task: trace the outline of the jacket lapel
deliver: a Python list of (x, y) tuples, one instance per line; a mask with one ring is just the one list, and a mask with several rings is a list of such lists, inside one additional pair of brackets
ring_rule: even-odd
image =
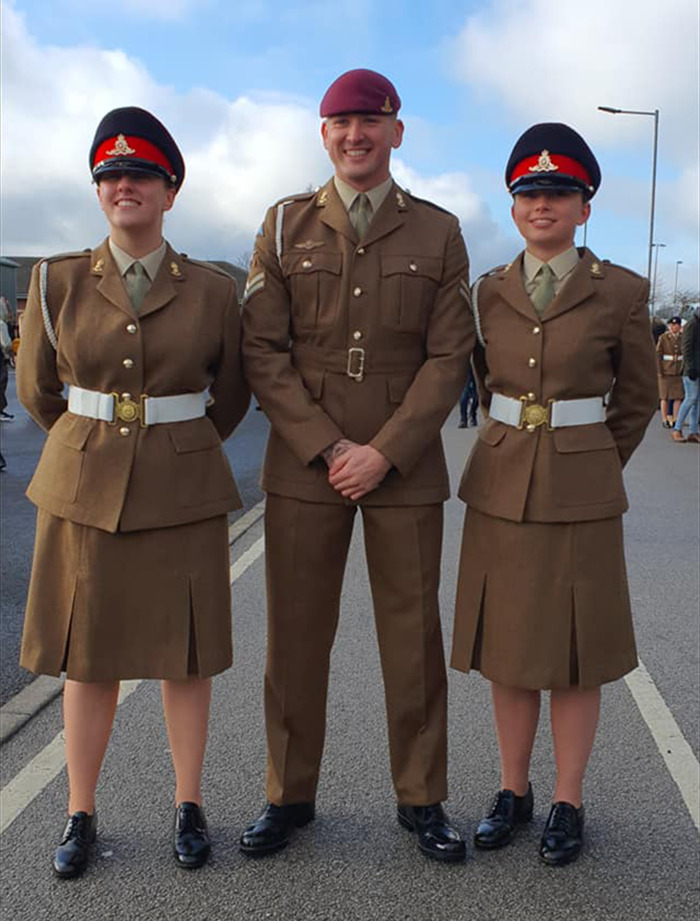
[(144, 300), (139, 313), (141, 317), (155, 312), (172, 301), (178, 293), (177, 286), (186, 281), (185, 265), (168, 243), (162, 262), (155, 279)]
[(135, 314), (129, 297), (118, 269), (109, 248), (107, 239), (91, 253), (91, 274), (97, 283), (97, 291), (112, 304), (133, 318)]
[(395, 182), (391, 188), (371, 222), (363, 240), (363, 244), (371, 244), (402, 226), (405, 220), (404, 213), (409, 210), (409, 199)]
[(557, 296), (552, 300), (545, 310), (542, 319), (544, 323), (568, 311), (590, 297), (595, 293), (595, 281), (603, 277), (603, 268), (593, 253), (587, 249), (582, 252), (582, 257), (564, 286)]
[(355, 243), (357, 242), (357, 235), (349, 220), (348, 212), (338, 194), (332, 179), (318, 191), (316, 202), (317, 207), (321, 209), (320, 218), (321, 222), (325, 224)]
[(500, 279), (499, 292), (506, 301), (518, 312), (529, 319), (537, 321), (537, 315), (530, 299), (526, 292), (522, 272), (523, 253), (520, 253), (512, 263), (504, 269), (502, 273), (496, 277)]

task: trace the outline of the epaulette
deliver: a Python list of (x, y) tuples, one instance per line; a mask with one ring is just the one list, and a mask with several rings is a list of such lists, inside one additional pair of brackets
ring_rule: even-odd
[(38, 260), (40, 262), (52, 263), (64, 260), (88, 256), (92, 253), (92, 249), (88, 248), (83, 250), (58, 254), (43, 258)]
[(278, 200), (273, 206), (274, 209), (283, 203), (288, 204), (304, 201), (307, 201), (313, 198), (317, 195), (319, 190), (317, 188), (316, 190), (299, 193), (292, 195), (286, 196)]
[(645, 277), (625, 266), (619, 265), (611, 262), (610, 260), (604, 259), (601, 263), (607, 268), (611, 268), (622, 271), (636, 279), (641, 280), (645, 280)]
[(230, 274), (220, 267), (208, 261), (195, 259), (184, 253), (180, 253), (180, 258), (185, 262), (190, 265), (196, 266), (220, 275), (228, 279), (233, 278)]
[(409, 197), (413, 201), (427, 206), (455, 218), (455, 216), (452, 212), (430, 200), (420, 198), (411, 193), (407, 190), (403, 190), (405, 195)]

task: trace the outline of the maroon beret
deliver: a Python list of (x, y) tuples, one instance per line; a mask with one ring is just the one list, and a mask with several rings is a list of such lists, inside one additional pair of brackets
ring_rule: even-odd
[(379, 115), (397, 114), (400, 108), (401, 102), (395, 87), (386, 77), (374, 71), (365, 69), (356, 69), (344, 73), (333, 82), (325, 93), (320, 106), (320, 116), (324, 118), (344, 113), (369, 113)]

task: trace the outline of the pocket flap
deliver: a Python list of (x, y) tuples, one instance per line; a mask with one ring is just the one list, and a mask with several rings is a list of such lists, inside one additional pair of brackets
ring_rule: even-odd
[(489, 419), (478, 430), (478, 436), (480, 440), (491, 446), (499, 444), (504, 438), (508, 428), (505, 424), (495, 420)]
[(615, 447), (615, 441), (610, 431), (603, 422), (590, 425), (564, 427), (553, 431), (555, 447), (558, 453), (574, 453), (608, 449)]
[(422, 277), (427, 277), (437, 282), (441, 282), (443, 267), (443, 260), (438, 257), (397, 255), (382, 255), (381, 260), (381, 273), (383, 277), (399, 274)]
[(311, 274), (321, 271), (339, 275), (342, 267), (342, 255), (338, 253), (330, 253), (309, 252), (305, 253), (293, 253), (283, 254), (282, 261), (284, 275)]
[(84, 451), (89, 436), (98, 420), (83, 416), (78, 416), (67, 412), (56, 421), (50, 432), (50, 436), (67, 446), (79, 451)]
[(200, 418), (189, 423), (179, 422), (169, 424), (168, 433), (177, 454), (208, 450), (221, 445), (221, 440), (212, 422), (206, 418)]

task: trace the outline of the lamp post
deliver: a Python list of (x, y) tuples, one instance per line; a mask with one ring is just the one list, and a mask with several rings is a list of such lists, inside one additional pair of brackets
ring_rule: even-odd
[(654, 133), (652, 167), (651, 200), (649, 230), (648, 269), (648, 278), (651, 279), (652, 257), (652, 252), (654, 233), (655, 201), (657, 165), (658, 143), (659, 110), (648, 111), (644, 110), (628, 110), (605, 106), (598, 106), (598, 110), (612, 114), (627, 114), (649, 116), (654, 117)]
[(652, 247), (656, 248), (654, 263), (654, 269), (652, 290), (650, 308), (650, 313), (654, 312), (656, 293), (657, 276), (658, 266), (658, 254), (660, 248), (665, 248), (667, 244), (661, 243), (652, 243)]
[(682, 260), (676, 260), (675, 273), (674, 290), (673, 299), (673, 306), (674, 314), (676, 311), (677, 290), (678, 286), (678, 277), (679, 265), (683, 264)]

